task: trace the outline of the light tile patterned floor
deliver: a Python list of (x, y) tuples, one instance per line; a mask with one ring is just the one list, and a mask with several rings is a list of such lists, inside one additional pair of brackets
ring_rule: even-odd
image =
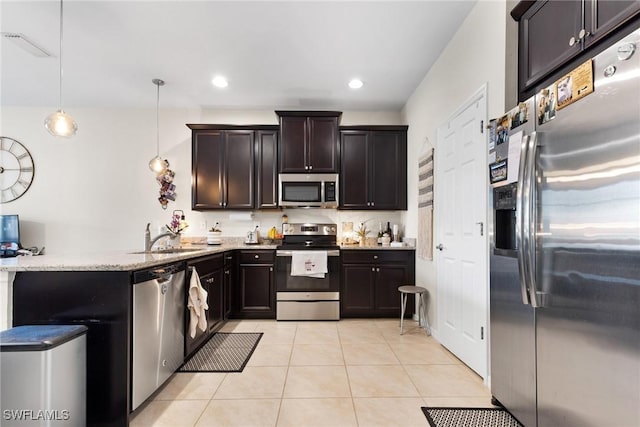
[(400, 337), (398, 319), (360, 319), (325, 322), (230, 321), (224, 326), (222, 332), (265, 332), (243, 373), (176, 373), (151, 400), (136, 411), (130, 423), (132, 427), (277, 426), (333, 426), (429, 426), (420, 409), (421, 405), (490, 407), (491, 394), (478, 376), (412, 322), (405, 322), (405, 334)]

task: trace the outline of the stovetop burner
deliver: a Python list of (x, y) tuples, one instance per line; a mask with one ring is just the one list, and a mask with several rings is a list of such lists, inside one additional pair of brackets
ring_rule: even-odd
[(336, 224), (291, 223), (283, 224), (283, 239), (282, 244), (277, 247), (277, 249), (283, 250), (332, 250), (339, 249), (336, 238), (337, 227)]

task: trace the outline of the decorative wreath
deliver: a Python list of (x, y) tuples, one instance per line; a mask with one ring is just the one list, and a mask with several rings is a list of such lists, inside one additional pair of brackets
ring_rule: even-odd
[(160, 187), (159, 192), (160, 196), (158, 199), (163, 209), (167, 209), (169, 201), (175, 201), (176, 197), (175, 189), (175, 185), (172, 183), (175, 176), (175, 172), (169, 169), (169, 162), (165, 159), (166, 166), (165, 170), (157, 175), (156, 179)]

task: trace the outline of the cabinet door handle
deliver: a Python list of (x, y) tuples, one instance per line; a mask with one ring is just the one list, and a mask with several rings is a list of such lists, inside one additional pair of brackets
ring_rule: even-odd
[(442, 244), (440, 244), (436, 246), (436, 250), (437, 249), (441, 251), (443, 251), (444, 247)]
[(273, 267), (270, 267), (270, 272), (273, 272)]
[(259, 255), (254, 255), (255, 260), (256, 259), (259, 259)]
[(309, 170), (312, 170), (312, 166), (310, 164), (308, 167)]
[(379, 256), (375, 255), (374, 254), (373, 259), (378, 259), (378, 257)]
[(219, 206), (223, 206), (223, 202), (219, 202)]
[(377, 267), (376, 272), (380, 272), (380, 268), (378, 268)]
[(376, 205), (375, 204), (374, 202), (371, 202), (371, 205), (372, 207)]
[(577, 38), (573, 35), (569, 40), (569, 46), (574, 46), (578, 41), (583, 40), (583, 39), (591, 34), (590, 32), (585, 30), (586, 29), (581, 29), (579, 33)]
[(375, 267), (372, 267), (371, 271), (374, 272), (375, 272)]
[(226, 274), (224, 275), (230, 275), (230, 271), (228, 270), (227, 269), (224, 273)]

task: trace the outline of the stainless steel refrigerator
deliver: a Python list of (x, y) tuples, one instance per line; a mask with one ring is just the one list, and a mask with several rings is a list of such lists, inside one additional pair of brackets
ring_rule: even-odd
[[(509, 131), (509, 140), (523, 136), (518, 150), (510, 150), (506, 167), (518, 167), (517, 182), (501, 187), (497, 181), (490, 190), (492, 227), (490, 266), (490, 338), (492, 395), (527, 427), (640, 427), (640, 29), (621, 39), (592, 59), (593, 92), (550, 114), (541, 108), (540, 95), (526, 102), (530, 120)], [(566, 96), (559, 87), (557, 97)]]

